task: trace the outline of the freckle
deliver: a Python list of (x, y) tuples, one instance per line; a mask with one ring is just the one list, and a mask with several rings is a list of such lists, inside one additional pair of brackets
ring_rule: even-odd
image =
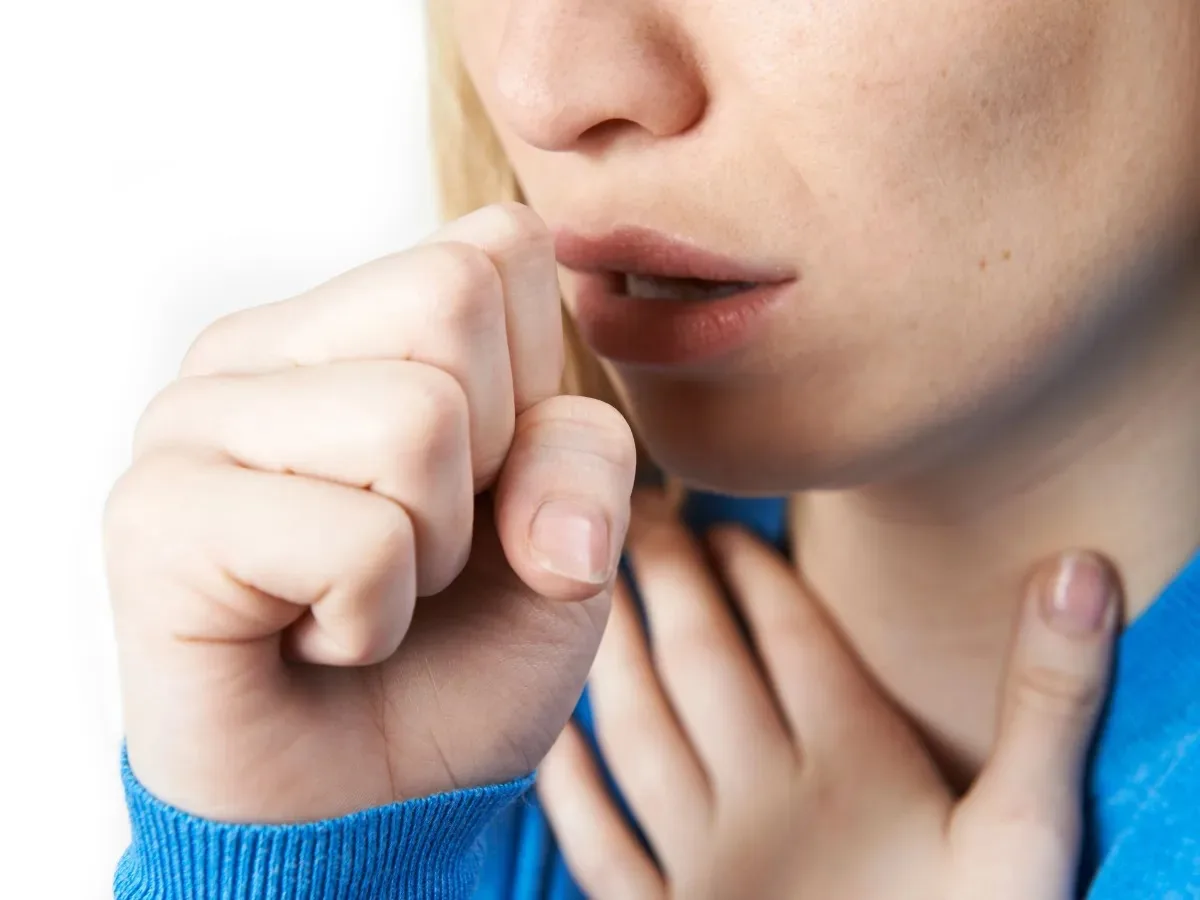
[(1007, 249), (1003, 251), (1003, 257), (1004, 261), (1011, 261), (1012, 257), (1012, 251)]

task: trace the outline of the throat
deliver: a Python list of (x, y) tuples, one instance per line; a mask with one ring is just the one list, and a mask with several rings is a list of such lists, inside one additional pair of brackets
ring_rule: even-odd
[(995, 738), (1006, 660), (1022, 599), (1027, 565), (988, 556), (986, 550), (965, 541), (953, 552), (930, 534), (863, 516), (851, 499), (838, 494), (813, 494), (791, 504), (792, 558), (875, 682), (920, 735), (951, 787), (965, 791), (988, 757)]

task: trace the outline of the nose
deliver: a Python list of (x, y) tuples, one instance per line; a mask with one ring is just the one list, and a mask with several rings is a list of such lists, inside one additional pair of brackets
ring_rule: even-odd
[(493, 111), (516, 136), (532, 146), (549, 151), (581, 150), (587, 142), (621, 131), (640, 131), (660, 139), (684, 133), (701, 121), (708, 101), (705, 83), (683, 34), (660, 8), (659, 0), (511, 0), (494, 76), (498, 109)]

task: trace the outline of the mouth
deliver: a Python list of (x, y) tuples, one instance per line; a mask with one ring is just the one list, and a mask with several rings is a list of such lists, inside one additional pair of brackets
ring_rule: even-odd
[(640, 229), (624, 229), (600, 238), (587, 238), (564, 232), (557, 233), (556, 250), (559, 262), (568, 273), (568, 300), (582, 336), (597, 354), (616, 361), (657, 366), (673, 366), (714, 363), (751, 344), (787, 289), (797, 281), (797, 275), (785, 266), (769, 262), (747, 262), (709, 252), (691, 243)]
[(673, 301), (678, 302), (706, 302), (719, 300), (752, 290), (759, 286), (757, 282), (743, 281), (718, 281), (696, 278), (682, 278), (627, 273), (617, 275), (624, 295), (634, 299)]
[(567, 269), (584, 274), (603, 274), (624, 276), (630, 297), (645, 295), (645, 299), (708, 299), (721, 292), (732, 294), (751, 285), (778, 283), (794, 280), (796, 275), (788, 266), (774, 262), (744, 261), (707, 250), (692, 242), (643, 228), (625, 227), (599, 237), (589, 237), (566, 231), (558, 231), (555, 236), (555, 251), (559, 263)]

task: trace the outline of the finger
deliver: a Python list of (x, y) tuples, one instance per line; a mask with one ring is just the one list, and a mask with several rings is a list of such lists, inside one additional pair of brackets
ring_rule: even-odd
[(567, 865), (578, 884), (588, 896), (601, 900), (657, 900), (666, 896), (662, 877), (622, 817), (604, 784), (590, 750), (574, 723), (569, 723), (539, 768), (537, 780), (538, 794)]
[(460, 242), (480, 247), (491, 258), (503, 282), (508, 346), (517, 414), (559, 392), (564, 364), (561, 298), (552, 236), (540, 218), (528, 207), (513, 202), (483, 208), (446, 225), (430, 240)]
[(761, 659), (777, 701), (796, 743), (836, 748), (836, 753), (861, 743), (863, 725), (871, 728), (894, 719), (832, 622), (802, 584), (794, 569), (777, 553), (739, 527), (722, 527), (711, 532), (709, 545)]
[(643, 830), (668, 873), (682, 865), (692, 864), (703, 846), (711, 815), (711, 794), (703, 769), (681, 728), (656, 675), (637, 612), (627, 586), (622, 581), (614, 592), (612, 610), (590, 679), (590, 695), (596, 720), (597, 736), (608, 766)]
[(582, 397), (556, 396), (531, 407), (519, 419), (510, 451), (496, 486), (495, 523), (510, 566), (527, 585), (545, 596), (578, 601), (596, 595), (611, 581), (629, 520), (629, 503), (636, 459), (633, 436), (624, 418), (608, 404)]
[[(106, 541), (131, 549), (124, 560), (116, 551), (110, 554), (114, 595), (145, 604), (138, 616), (152, 634), (176, 642), (244, 648), (254, 643), (278, 652), (280, 633), (291, 628), (288, 651), (301, 661), (329, 665), (368, 665), (390, 657), (408, 630), (415, 600), (413, 532), (407, 515), (400, 506), (373, 494), (298, 476), (254, 471), (213, 459), (163, 453), (143, 459), (116, 485), (106, 510)], [(158, 589), (163, 584), (177, 585), (169, 591)]]
[(513, 385), (506, 333), (504, 286), (495, 264), (482, 249), (465, 244), (444, 242), (416, 248), (363, 265), (295, 298), (238, 312), (215, 322), (196, 340), (183, 363), (182, 376), (255, 373), (353, 360), (410, 360), (442, 369), (458, 381), (468, 400), (472, 465), (477, 489), (490, 484), (508, 449), (514, 422)]
[(405, 508), (415, 533), (419, 596), (440, 592), (456, 578), (469, 557), (474, 502), (468, 434), (467, 402), (458, 383), (442, 370), (420, 363), (382, 360), (348, 362), (248, 375), (193, 377), (174, 382), (151, 403), (140, 422), (135, 439), (136, 456), (177, 448), (202, 448), (226, 454), (241, 465), (268, 472), (291, 472), (373, 491)]
[(954, 828), (967, 836), (986, 829), (991, 845), (1021, 848), (1005, 858), (1006, 879), (1019, 878), (1012, 888), (1026, 890), (995, 896), (1066, 897), (1074, 882), (1081, 827), (1081, 792), (1085, 763), (1094, 728), (1106, 694), (1120, 590), (1115, 574), (1101, 559), (1087, 554), (1072, 554), (1035, 577), (1021, 616), (1006, 678), (999, 733), (993, 754), (972, 790), (955, 815)]
[(656, 667), (671, 702), (709, 776), (718, 798), (751, 791), (792, 766), (793, 756), (787, 734), (760, 673), (700, 549), (693, 537), (666, 506), (664, 496), (657, 492), (639, 491), (634, 503), (635, 514), (628, 544), (629, 557), (648, 618), (650, 643)]

